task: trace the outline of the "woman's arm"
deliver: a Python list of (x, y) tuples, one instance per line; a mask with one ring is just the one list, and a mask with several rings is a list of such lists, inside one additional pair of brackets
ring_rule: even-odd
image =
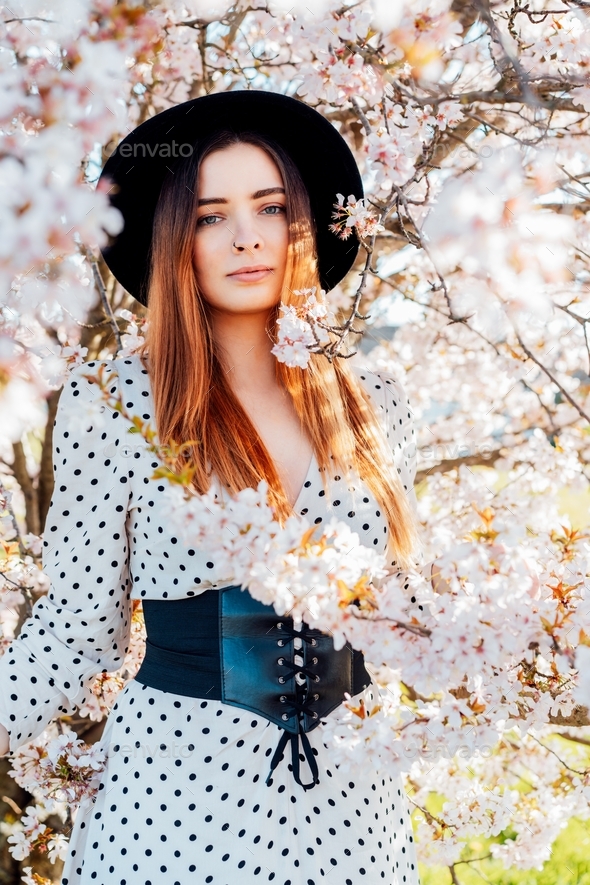
[(44, 531), (42, 566), (51, 583), (48, 594), (39, 598), (17, 637), (0, 658), (0, 751), (4, 748), (5, 730), (10, 736), (10, 752), (39, 735), (56, 714), (70, 714), (85, 701), (96, 673), (116, 671), (123, 663), (129, 640), (131, 615), (128, 567), (129, 557), (126, 521), (130, 492), (128, 469), (129, 460), (120, 454), (125, 442), (124, 417), (104, 404), (98, 385), (88, 382), (83, 374), (96, 374), (102, 361), (113, 393), (119, 384), (116, 363), (106, 360), (82, 364), (73, 368), (60, 396), (53, 434), (54, 489)]
[[(412, 510), (417, 514), (418, 506), (414, 484), (417, 467), (417, 456), (416, 439), (413, 412), (409, 399), (401, 382), (386, 373), (380, 372), (371, 373), (378, 378), (382, 387), (383, 397), (381, 408), (384, 413), (384, 422), (387, 438), (392, 451), (400, 479), (405, 490)], [(423, 563), (423, 554), (420, 550), (415, 568), (421, 572), (425, 579), (430, 580), (434, 591), (438, 593), (448, 592), (451, 588), (447, 581), (441, 578), (440, 569), (435, 561)], [(396, 566), (395, 558), (388, 561), (387, 574), (400, 576), (405, 573)]]
[[(399, 381), (386, 373), (374, 371), (371, 376), (379, 382), (371, 386), (381, 392), (381, 402), (376, 403), (383, 413), (383, 424), (387, 440), (393, 456), (399, 478), (411, 509), (417, 517), (418, 505), (414, 484), (417, 468), (417, 458), (416, 435), (412, 408), (404, 387)], [(390, 532), (386, 554), (387, 560), (386, 565), (387, 575), (405, 576), (405, 572), (397, 563)], [(424, 555), (421, 546), (414, 553), (415, 568), (426, 576), (430, 565), (423, 565)], [(369, 385), (369, 392), (373, 393)]]

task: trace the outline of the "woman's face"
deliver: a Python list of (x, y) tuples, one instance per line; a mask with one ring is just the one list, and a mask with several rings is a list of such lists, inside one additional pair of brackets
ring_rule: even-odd
[(286, 201), (281, 173), (266, 151), (254, 145), (241, 143), (210, 153), (200, 165), (198, 181), (198, 198), (199, 204), (195, 236), (194, 261), (199, 289), (208, 304), (219, 311), (237, 314), (267, 311), (279, 301), (286, 267), (288, 244), (288, 227), (286, 217)]

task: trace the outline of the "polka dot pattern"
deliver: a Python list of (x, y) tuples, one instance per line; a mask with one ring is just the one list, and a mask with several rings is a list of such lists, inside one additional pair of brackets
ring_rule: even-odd
[[(281, 730), (263, 718), (217, 701), (195, 699), (153, 689), (131, 680), (122, 690), (108, 718), (101, 741), (108, 762), (95, 800), (82, 803), (76, 818), (60, 885), (184, 885), (200, 883), (253, 885), (273, 881), (282, 885), (317, 885), (329, 876), (328, 885), (360, 885), (364, 882), (419, 883), (408, 803), (400, 781), (358, 763), (344, 772), (332, 762), (329, 747), (322, 741), (322, 725), (308, 735), (320, 769), (320, 783), (307, 793), (294, 782), (290, 762), (285, 758), (268, 786), (264, 782)], [(141, 436), (127, 434), (123, 416), (101, 405), (98, 388), (82, 376), (98, 369), (98, 360), (74, 367), (60, 397), (53, 438), (55, 485), (44, 534), (43, 567), (51, 583), (49, 594), (37, 601), (19, 636), (0, 659), (0, 721), (10, 733), (11, 751), (38, 735), (55, 715), (71, 713), (84, 702), (96, 673), (118, 669), (128, 648), (131, 599), (179, 599), (233, 583), (202, 550), (187, 548), (158, 514), (165, 483), (150, 479), (156, 463)], [(321, 523), (337, 515), (366, 543), (385, 553), (388, 541), (387, 523), (368, 487), (358, 478), (351, 487), (337, 474), (329, 479), (330, 494), (326, 496), (314, 456), (295, 506), (310, 522)], [(378, 409), (401, 479), (413, 505), (416, 452), (411, 409), (401, 384), (385, 375), (354, 368)], [(153, 423), (154, 410), (149, 378), (138, 356), (103, 361), (114, 393), (121, 389), (127, 410)], [(89, 415), (86, 430), (69, 431), (69, 414)], [(302, 779), (309, 780), (305, 757), (301, 755)]]
[(133, 680), (124, 687), (109, 717), (101, 742), (110, 760), (95, 803), (87, 803), (76, 818), (71, 849), (63, 874), (62, 885), (122, 882), (132, 885), (210, 882), (219, 885), (253, 885), (260, 882), (298, 883), (389, 883), (419, 883), (408, 803), (400, 782), (369, 767), (354, 766), (344, 773), (331, 763), (329, 748), (321, 740), (321, 726), (307, 735), (320, 764), (320, 783), (307, 793), (294, 783), (288, 758), (281, 763), (268, 787), (265, 783), (269, 759), (276, 745), (280, 729), (263, 718), (217, 701), (205, 701), (154, 690)]

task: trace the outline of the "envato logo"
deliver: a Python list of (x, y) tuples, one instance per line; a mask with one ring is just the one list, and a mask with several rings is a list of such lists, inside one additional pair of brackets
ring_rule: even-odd
[(464, 142), (451, 146), (448, 141), (441, 141), (434, 144), (425, 144), (420, 151), (420, 145), (414, 140), (407, 139), (396, 143), (399, 156), (403, 156), (415, 165), (423, 154), (426, 153), (431, 164), (436, 165), (444, 160), (457, 158), (468, 159), (488, 160), (494, 153), (494, 149), (488, 144), (476, 144), (470, 145)]
[(147, 443), (132, 445), (125, 443), (122, 445), (115, 445), (115, 443), (110, 443), (102, 449), (104, 456), (108, 458), (118, 457), (129, 458), (139, 458), (141, 454), (146, 452)]
[(445, 742), (432, 747), (427, 744), (413, 744), (405, 745), (400, 755), (405, 759), (409, 760), (422, 759), (434, 760), (442, 758), (450, 759), (454, 758), (469, 759), (480, 757), (486, 759), (491, 757), (494, 751), (494, 747), (484, 744), (480, 745), (450, 744)]
[(444, 461), (465, 459), (471, 457), (476, 457), (484, 459), (490, 459), (495, 450), (492, 444), (488, 442), (479, 444), (441, 443), (423, 446), (420, 450), (421, 459), (427, 460)]
[(494, 154), (494, 150), (489, 144), (476, 145), (478, 144), (470, 145), (463, 143), (451, 148), (448, 142), (438, 142), (433, 148), (431, 155), (431, 162), (434, 161), (458, 157), (462, 159), (488, 159)]
[(192, 143), (177, 143), (174, 139), (171, 143), (167, 142), (163, 143), (148, 144), (140, 142), (130, 143), (123, 143), (118, 147), (116, 152), (122, 157), (131, 157), (136, 158), (139, 156), (144, 157), (149, 156), (153, 158), (156, 154), (160, 157), (188, 157), (192, 155), (193, 147)]
[(108, 758), (117, 754), (128, 759), (135, 759), (140, 758), (146, 760), (152, 760), (155, 758), (176, 759), (181, 758), (190, 758), (196, 748), (194, 743), (180, 743), (175, 741), (150, 744), (137, 741), (134, 745), (127, 744), (111, 743), (102, 748)]

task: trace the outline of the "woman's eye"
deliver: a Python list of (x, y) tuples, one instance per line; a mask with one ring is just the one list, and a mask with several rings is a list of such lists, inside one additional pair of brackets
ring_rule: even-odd
[[(286, 207), (280, 204), (265, 207), (262, 211), (263, 213), (275, 216), (286, 212)], [(197, 222), (197, 226), (213, 226), (221, 216), (211, 214), (213, 215), (202, 216)]]

